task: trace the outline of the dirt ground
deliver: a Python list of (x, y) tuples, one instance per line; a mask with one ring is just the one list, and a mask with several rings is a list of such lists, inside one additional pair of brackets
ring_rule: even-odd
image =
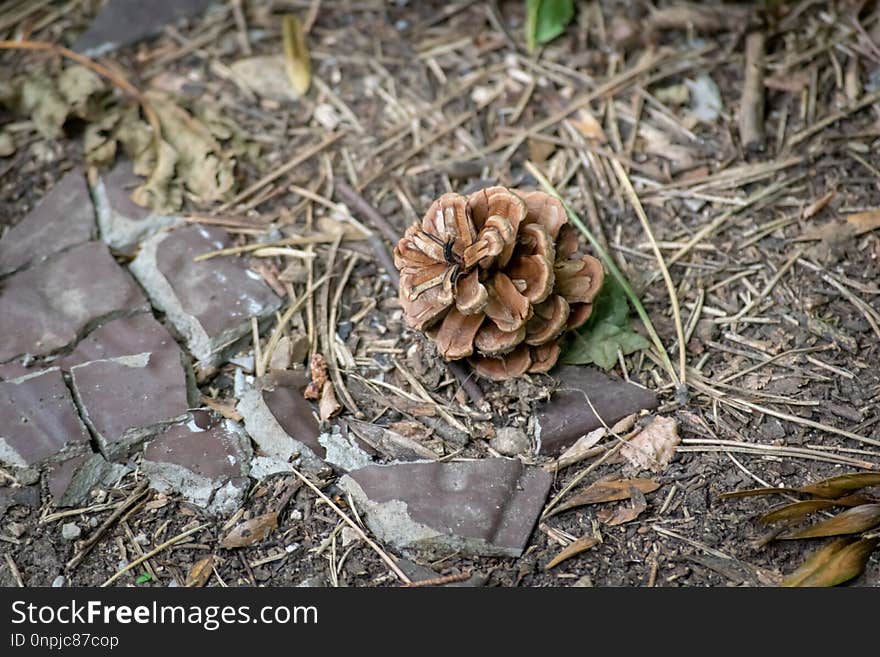
[[(775, 584), (822, 541), (761, 541), (768, 531), (754, 520), (772, 505), (766, 498), (721, 501), (721, 492), (760, 486), (791, 486), (880, 464), (880, 231), (851, 231), (844, 219), (880, 207), (880, 77), (880, 12), (869, 1), (858, 15), (852, 3), (782, 2), (769, 14), (752, 12), (748, 3), (725, 3), (704, 23), (671, 11), (662, 21), (643, 3), (584, 2), (565, 34), (530, 56), (522, 39), (523, 2), (245, 2), (246, 33), (228, 2), (109, 57), (139, 89), (155, 85), (219, 106), (262, 148), (259, 157), (238, 163), (242, 189), (336, 129), (343, 137), (260, 193), (239, 218), (251, 227), (235, 238), (245, 244), (275, 222), (286, 230), (307, 232), (330, 212), (289, 186), (295, 185), (323, 198), (333, 198), (333, 177), (347, 180), (401, 234), (438, 195), (495, 182), (512, 187), (537, 186), (523, 164), (532, 160), (604, 242), (639, 294), (675, 365), (680, 354), (674, 312), (652, 246), (610, 163), (621, 162), (639, 197), (672, 278), (686, 341), (688, 395), (681, 399), (659, 359), (643, 352), (622, 358), (615, 371), (658, 392), (661, 414), (678, 420), (683, 443), (665, 471), (647, 474), (660, 484), (637, 519), (615, 527), (599, 520), (623, 503), (579, 507), (540, 522), (522, 558), (472, 558), (454, 554), (406, 566), (489, 586), (759, 586)], [(174, 536), (195, 519), (211, 524), (195, 541), (175, 545), (119, 579), (117, 585), (164, 586), (183, 583), (197, 560), (216, 555), (210, 586), (393, 586), (399, 583), (371, 548), (343, 532), (344, 523), (309, 490), (278, 474), (254, 486), (238, 519), (257, 516), (292, 494), (271, 537), (238, 551), (216, 547), (228, 528), (179, 498), (152, 493), (123, 518), (67, 578), (68, 585), (100, 585), (130, 559)], [(389, 392), (368, 383), (377, 376), (406, 387), (393, 362), (403, 361), (469, 427), (471, 440), (456, 456), (487, 456), (492, 428), (524, 424), (553, 387), (552, 374), (504, 384), (480, 381), (487, 407), (472, 405), (424, 338), (403, 326), (393, 284), (365, 242), (353, 242), (344, 255), (359, 254), (339, 301), (337, 331), (355, 359), (344, 375), (347, 387), (364, 420), (385, 424), (417, 416)], [(316, 83), (307, 98), (292, 102), (259, 101), (227, 73), (246, 42), (253, 55), (278, 53), (281, 13), (307, 14), (310, 3), (318, 9), (308, 37)], [(0, 540), (0, 585), (50, 585), (76, 551), (51, 507), (14, 505), (0, 521), (2, 535), (15, 523), (20, 538)], [(83, 154), (76, 126), (69, 126), (67, 138), (49, 142), (26, 130), (14, 155), (0, 160), (0, 223), (14, 224)], [(738, 121), (743, 105), (746, 37), (753, 30), (766, 35), (764, 134), (757, 148), (742, 145)], [(95, 2), (74, 2), (29, 38), (70, 44), (98, 9)], [(583, 461), (557, 473), (550, 499), (586, 468), (593, 468), (579, 486), (624, 472), (623, 464)], [(94, 528), (110, 513), (100, 505), (126, 497), (135, 485), (131, 475), (76, 516)], [(231, 398), (233, 367), (202, 374), (202, 392), (224, 404)], [(599, 535), (602, 543), (548, 571), (545, 566), (571, 538)], [(880, 553), (875, 553), (853, 586), (880, 585)], [(1, 67), (24, 67), (34, 54), (2, 52)], [(322, 276), (328, 247), (320, 246), (314, 276)], [(325, 492), (343, 503), (330, 479)], [(187, 207), (194, 214), (208, 214), (217, 208)], [(453, 453), (440, 438), (434, 447)]]

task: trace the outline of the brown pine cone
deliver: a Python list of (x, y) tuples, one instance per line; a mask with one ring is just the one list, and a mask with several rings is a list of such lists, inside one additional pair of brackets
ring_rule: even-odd
[(601, 263), (592, 256), (581, 254), (576, 232), (567, 222), (566, 210), (556, 198), (539, 191), (527, 192), (492, 186), (467, 196), (447, 192), (433, 203), (421, 222), (409, 227), (394, 249), (395, 266), (400, 270), (400, 299), (408, 325), (429, 335), (447, 361), (467, 358), (477, 372), (491, 379), (502, 380), (530, 373), (547, 372), (556, 364), (560, 353), (560, 337), (567, 330), (581, 326), (592, 313), (592, 303), (602, 285), (604, 273)]

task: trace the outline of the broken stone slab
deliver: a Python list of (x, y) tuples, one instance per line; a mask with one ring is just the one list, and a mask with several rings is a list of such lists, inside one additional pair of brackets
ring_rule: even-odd
[(0, 363), (24, 354), (39, 356), (48, 354), (72, 343), (88, 327), (109, 316), (137, 310), (148, 310), (149, 306), (137, 284), (114, 260), (105, 244), (99, 242), (88, 242), (63, 252), (43, 263), (9, 276), (0, 288)]
[(207, 411), (192, 411), (187, 422), (170, 427), (150, 441), (145, 447), (142, 465), (143, 470), (150, 480), (150, 486), (161, 492), (176, 491), (196, 505), (207, 509), (209, 513), (220, 515), (232, 513), (239, 507), (249, 484), (248, 476), (251, 454), (247, 436), (234, 422), (227, 420), (215, 421)]
[(74, 402), (58, 368), (52, 368), (0, 383), (0, 461), (3, 465), (23, 468), (42, 464), (50, 459), (89, 450), (90, 437), (74, 406)]
[(62, 507), (79, 506), (88, 502), (91, 491), (96, 488), (111, 486), (132, 469), (122, 464), (108, 462), (102, 455), (93, 453), (83, 453), (58, 461), (50, 463), (46, 477), (49, 491), (56, 505)]
[(102, 454), (110, 460), (125, 458), (146, 439), (170, 425), (183, 419), (189, 407), (187, 376), (179, 347), (175, 344), (166, 349), (87, 362), (70, 368), (71, 381), (76, 401), (83, 418), (95, 437)]
[[(554, 392), (550, 400), (541, 406), (536, 415), (535, 432), (538, 445), (538, 453), (544, 455), (557, 455), (573, 444), (581, 437), (605, 424), (611, 426), (624, 417), (644, 409), (651, 410), (657, 407), (657, 398), (654, 392), (634, 384), (611, 377), (592, 367), (564, 366), (556, 369), (553, 374), (560, 382), (559, 388)], [(591, 403), (596, 413), (590, 408)]]
[(140, 0), (110, 0), (104, 6), (86, 30), (77, 38), (72, 47), (74, 51), (83, 53), (91, 57), (97, 57), (120, 47), (131, 44), (156, 33), (165, 25), (202, 12), (211, 5), (212, 0), (154, 0), (147, 2)]
[(67, 372), (73, 367), (87, 362), (133, 355), (148, 352), (180, 354), (178, 346), (169, 331), (152, 316), (149, 312), (109, 320), (96, 328), (79, 341), (71, 353), (53, 361), (53, 365), (57, 365)]
[(132, 191), (143, 183), (142, 179), (134, 174), (132, 162), (121, 158), (109, 171), (99, 176), (92, 188), (98, 225), (102, 240), (112, 247), (119, 250), (127, 250), (136, 243), (168, 226), (182, 222), (180, 216), (159, 215), (150, 209), (135, 204), (131, 198)]
[(324, 458), (326, 451), (319, 441), (319, 428), (311, 407), (302, 394), (307, 382), (305, 375), (302, 371), (278, 371), (270, 373), (247, 388), (240, 395), (237, 410), (243, 417), (246, 430), (264, 455), (288, 462), (292, 459), (306, 470), (317, 471), (325, 468)]
[(0, 240), (0, 275), (5, 275), (71, 247), (95, 239), (95, 212), (82, 169), (76, 168), (65, 175), (20, 222), (8, 230)]
[(230, 256), (214, 258), (208, 261), (194, 262), (196, 256), (229, 246), (228, 235), (221, 229), (192, 225), (161, 233), (143, 242), (139, 254), (129, 267), (144, 287), (156, 307), (160, 308), (184, 339), (190, 351), (198, 360), (208, 363), (216, 362), (222, 350), (251, 332), (251, 317), (262, 319), (270, 316), (280, 307), (281, 301), (258, 274), (248, 269), (243, 260)]
[(401, 549), (425, 550), (436, 554), (459, 550), (462, 554), (517, 557), (522, 554), (545, 502), (553, 477), (541, 469), (523, 465), (518, 459), (489, 458), (474, 461), (401, 463), (390, 465), (372, 465), (351, 472), (340, 479), (339, 485), (350, 494), (372, 532), (383, 541)]
[(319, 443), (325, 448), (324, 460), (329, 464), (343, 471), (348, 472), (365, 467), (374, 463), (371, 455), (362, 449), (353, 435), (343, 435), (338, 425), (334, 425), (331, 432), (322, 433), (318, 438)]

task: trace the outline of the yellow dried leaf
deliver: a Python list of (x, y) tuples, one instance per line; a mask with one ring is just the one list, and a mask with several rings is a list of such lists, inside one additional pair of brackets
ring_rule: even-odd
[(295, 15), (285, 15), (282, 20), (283, 52), (289, 78), (295, 90), (302, 95), (306, 94), (309, 88), (311, 79), (311, 65), (309, 52), (305, 42), (305, 35), (301, 23)]
[(190, 570), (187, 576), (185, 586), (188, 587), (203, 587), (209, 580), (213, 570), (215, 559), (213, 554), (196, 562)]

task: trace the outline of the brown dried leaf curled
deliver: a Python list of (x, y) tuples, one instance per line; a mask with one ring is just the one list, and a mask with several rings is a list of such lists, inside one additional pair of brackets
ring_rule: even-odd
[(590, 504), (630, 499), (633, 488), (644, 494), (650, 493), (660, 488), (658, 483), (648, 479), (625, 479), (623, 480), (603, 481), (594, 483), (551, 511), (547, 516), (550, 517), (569, 509)]
[(215, 560), (214, 555), (210, 555), (198, 561), (194, 564), (187, 575), (185, 587), (203, 587), (208, 581), (213, 571)]
[(394, 249), (394, 261), (400, 273), (399, 296), (407, 325), (428, 335), (446, 360), (468, 358), (477, 373), (497, 381), (530, 373), (548, 372), (556, 363), (560, 354), (559, 342), (564, 331), (580, 327), (590, 317), (593, 302), (605, 278), (601, 262), (581, 252), (576, 233), (567, 224), (567, 215), (560, 201), (540, 191), (527, 192), (492, 186), (466, 196), (448, 192), (433, 202), (422, 220), (409, 227)]
[(220, 547), (229, 549), (243, 547), (251, 545), (260, 541), (267, 537), (278, 525), (278, 512), (270, 512), (238, 524), (228, 533), (220, 543)]
[(786, 587), (829, 587), (845, 582), (858, 576), (864, 569), (868, 559), (880, 540), (876, 538), (865, 538), (853, 542), (851, 538), (838, 539), (814, 554), (793, 573), (783, 580), (782, 585)]

